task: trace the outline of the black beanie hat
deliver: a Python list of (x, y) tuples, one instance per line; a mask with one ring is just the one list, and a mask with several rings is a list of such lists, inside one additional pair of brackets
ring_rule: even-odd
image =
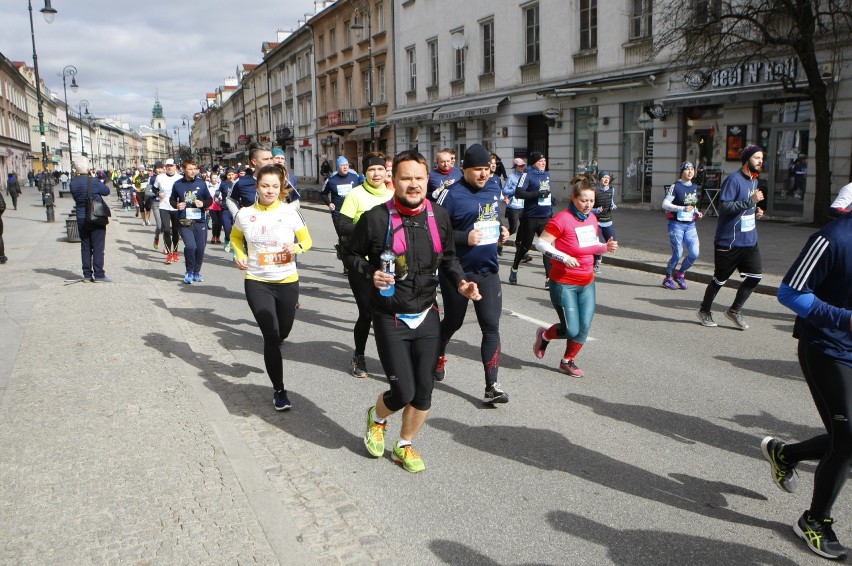
[(463, 158), (463, 168), (481, 167), (490, 166), (491, 153), (480, 144), (473, 144), (466, 149)]
[(543, 153), (535, 151), (529, 153), (528, 158), (528, 163), (531, 167), (532, 166), (538, 161), (544, 157)]
[(764, 151), (762, 147), (755, 145), (751, 145), (742, 150), (740, 157), (742, 164), (747, 163), (751, 156), (758, 152), (762, 152)]

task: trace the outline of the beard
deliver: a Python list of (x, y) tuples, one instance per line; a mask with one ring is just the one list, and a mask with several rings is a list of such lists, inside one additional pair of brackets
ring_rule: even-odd
[(761, 172), (761, 168), (757, 166), (755, 166), (750, 162), (749, 161), (748, 166), (749, 171), (753, 174), (758, 174)]
[(409, 196), (408, 194), (405, 194), (401, 196), (396, 196), (396, 199), (403, 205), (409, 208), (416, 208), (420, 206), (425, 198), (425, 195), (418, 195), (414, 197)]

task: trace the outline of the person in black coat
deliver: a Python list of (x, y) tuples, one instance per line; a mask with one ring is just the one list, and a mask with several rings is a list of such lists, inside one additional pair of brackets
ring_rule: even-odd
[(17, 200), (22, 191), (21, 190), (20, 184), (14, 172), (9, 172), (7, 180), (7, 191), (12, 201), (14, 210), (17, 210)]
[(5, 255), (5, 246), (3, 238), (3, 225), (2, 216), (6, 209), (6, 203), (1, 192), (0, 195), (0, 264), (4, 264), (7, 262), (7, 258)]
[(81, 253), (83, 280), (93, 282), (111, 282), (104, 272), (105, 238), (106, 226), (91, 223), (87, 221), (87, 210), (88, 188), (91, 183), (92, 201), (103, 201), (103, 197), (110, 194), (110, 189), (98, 179), (90, 176), (90, 166), (88, 158), (84, 156), (76, 156), (73, 161), (76, 173), (70, 184), (70, 192), (75, 202), (77, 219), (81, 244)]

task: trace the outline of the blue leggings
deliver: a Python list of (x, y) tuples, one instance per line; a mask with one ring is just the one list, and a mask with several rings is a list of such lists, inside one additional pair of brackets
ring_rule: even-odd
[(551, 301), (558, 314), (560, 322), (557, 332), (558, 337), (572, 341), (578, 344), (585, 344), (595, 312), (596, 294), (594, 281), (584, 286), (564, 284), (551, 281), (550, 286)]
[(699, 256), (699, 241), (696, 227), (694, 222), (682, 222), (675, 220), (669, 220), (668, 225), (668, 229), (670, 241), (672, 248), (672, 255), (666, 267), (666, 276), (671, 277), (677, 266), (683, 253), (684, 244), (687, 246), (688, 253), (681, 266), (680, 273), (685, 273), (695, 262)]

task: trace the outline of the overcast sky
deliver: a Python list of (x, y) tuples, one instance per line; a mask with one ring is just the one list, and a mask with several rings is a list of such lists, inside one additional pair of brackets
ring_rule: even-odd
[[(31, 0), (40, 75), (48, 88), (63, 98), (61, 71), (67, 65), (74, 65), (78, 71), (76, 79), (80, 87), (76, 93), (68, 90), (69, 108), (75, 109), (82, 98), (90, 102), (90, 111), (98, 117), (113, 117), (136, 127), (149, 124), (156, 93), (158, 93), (170, 131), (181, 122), (180, 115), (191, 116), (200, 110), (200, 101), (244, 63), (260, 64), (262, 42), (276, 42), (277, 29), (294, 30), (299, 19), (314, 11), (314, 0), (251, 0), (244, 2), (223, 0), (51, 0), (58, 13), (54, 22), (48, 25), (39, 10), (44, 7), (44, 0)], [(0, 52), (10, 60), (33, 64), (27, 0), (0, 0), (3, 31), (0, 35)], [(185, 144), (187, 134), (184, 129), (180, 135)]]

